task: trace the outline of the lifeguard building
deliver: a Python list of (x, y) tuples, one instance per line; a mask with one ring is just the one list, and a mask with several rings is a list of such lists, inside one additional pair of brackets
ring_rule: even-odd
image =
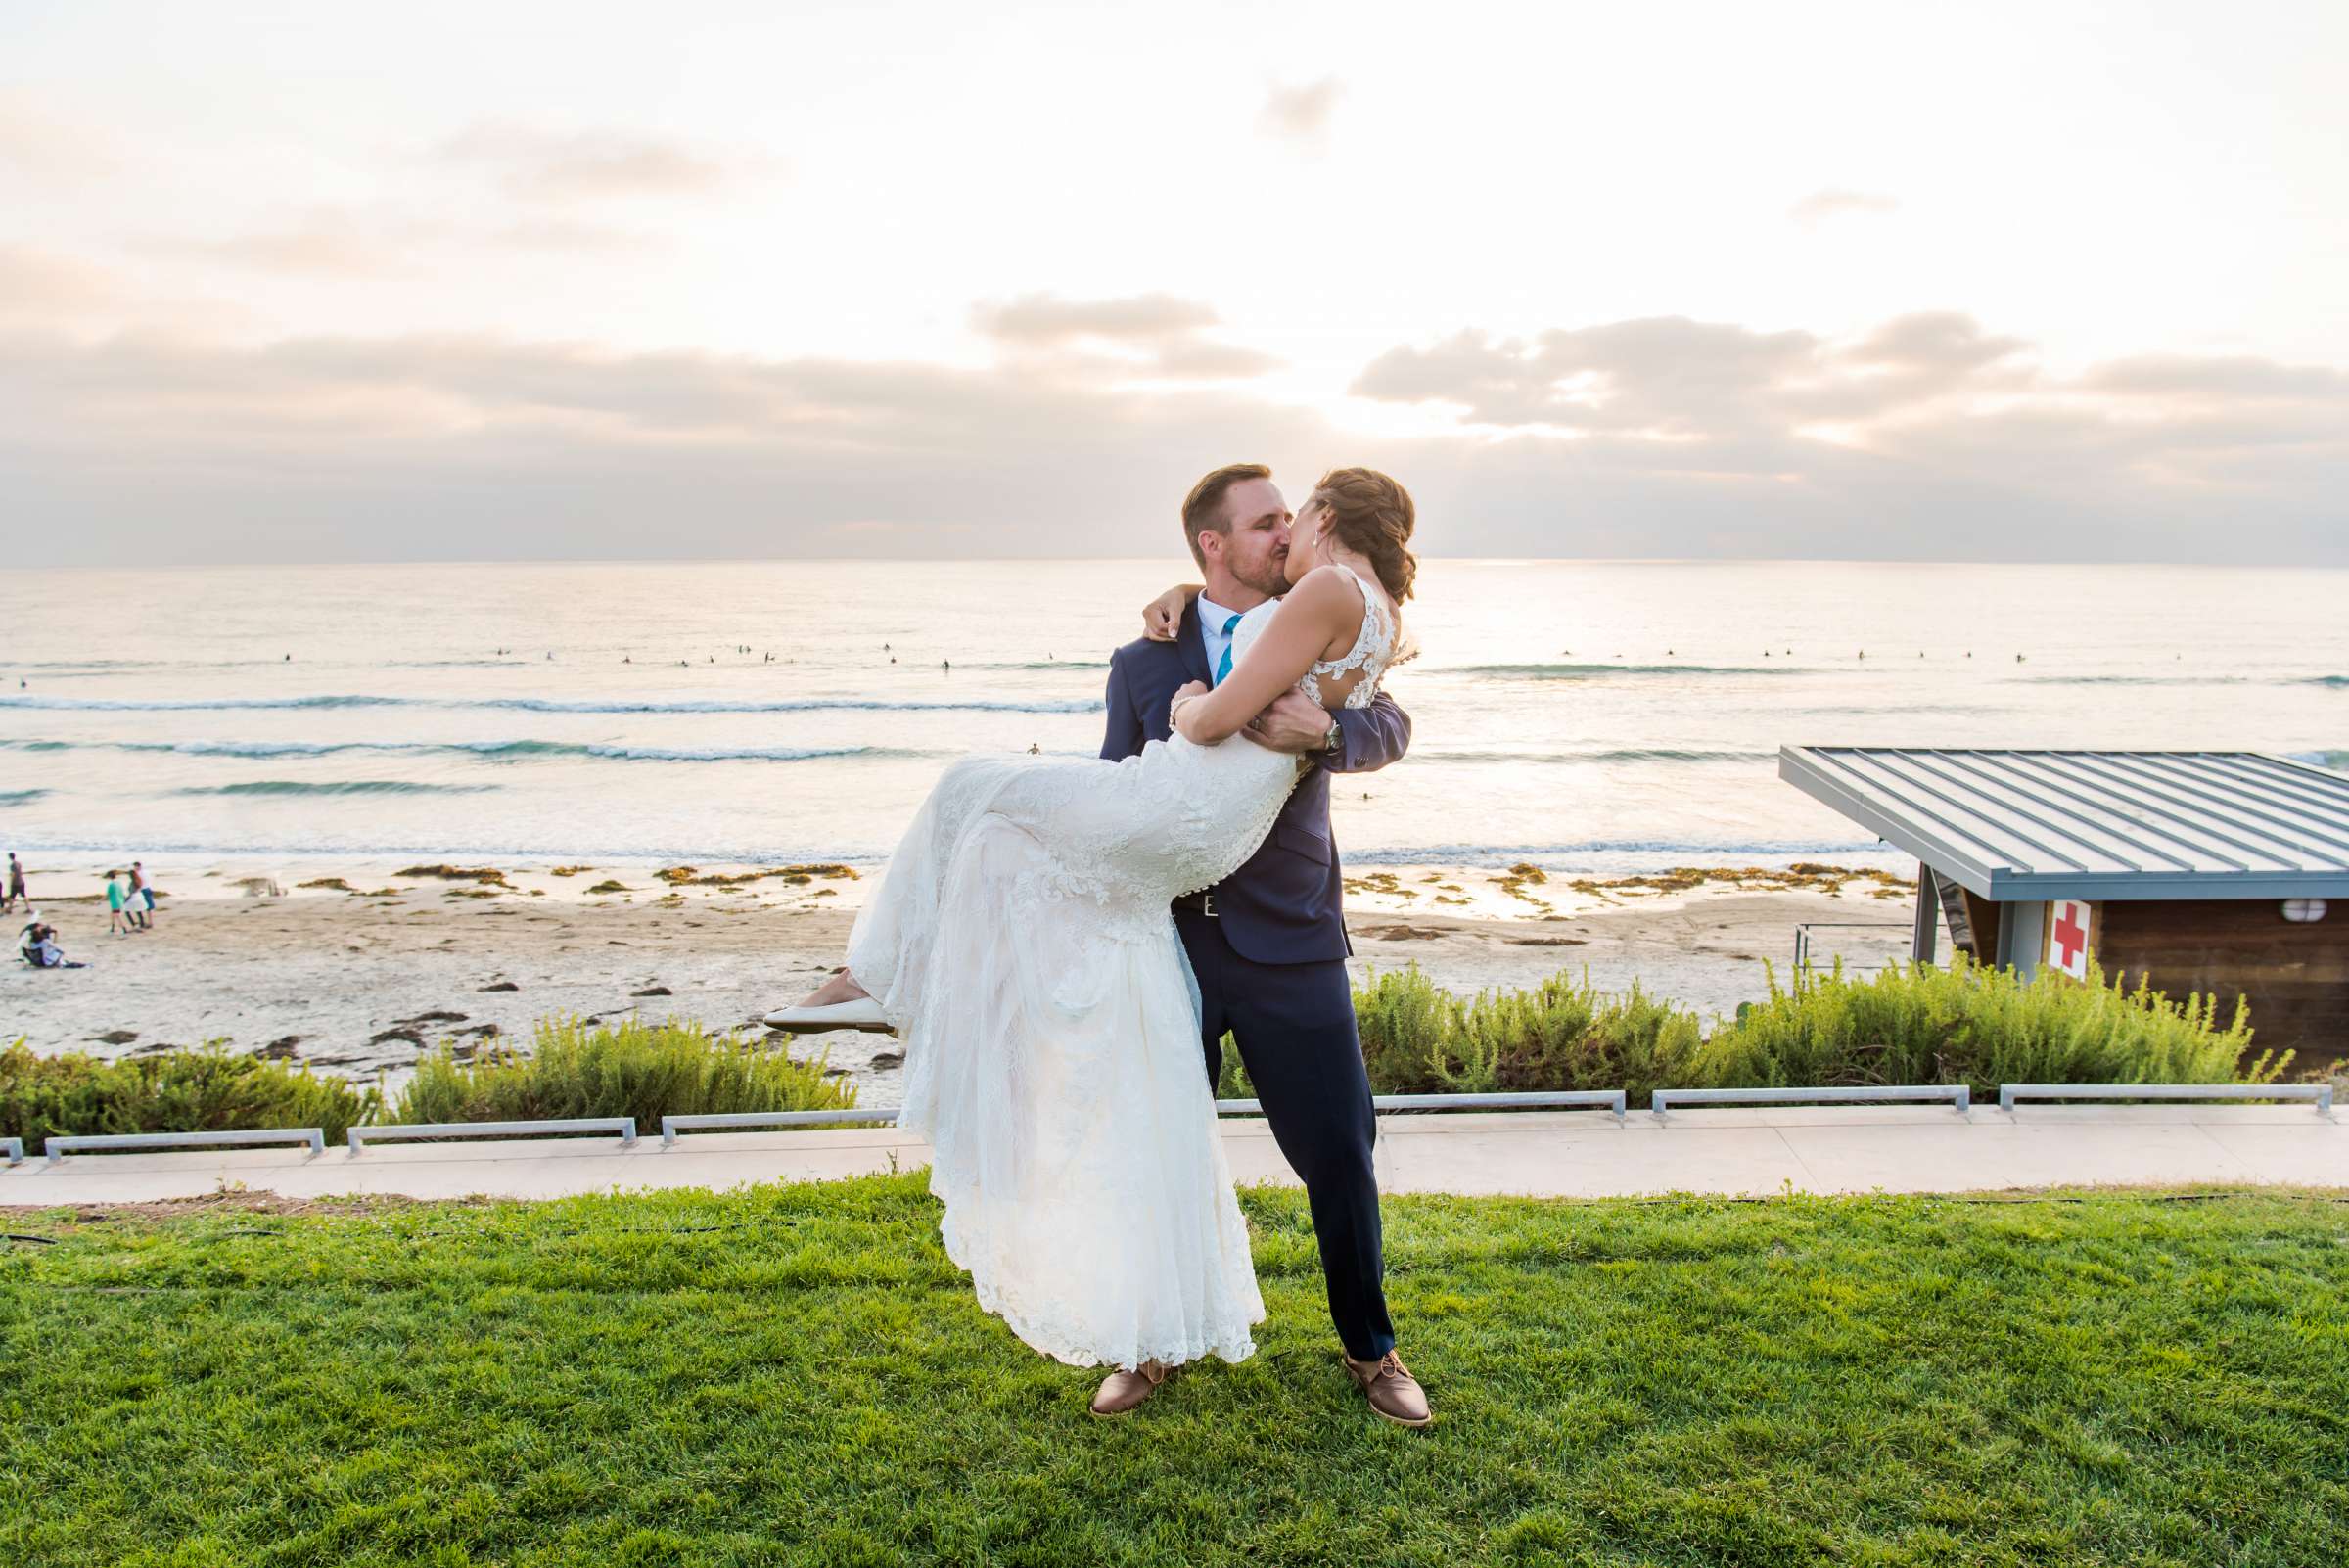
[(2081, 978), (2092, 952), (2109, 976), (2142, 977), (2175, 998), (2192, 991), (2217, 994), (2220, 1024), (2232, 1022), (2236, 996), (2246, 996), (2259, 1047), (2299, 1048), (2303, 1061), (2349, 1056), (2349, 777), (2262, 753), (1787, 746), (1779, 752), (1779, 777), (1919, 860), (1919, 895), (1911, 952), (1921, 961), (1934, 958), (1938, 927), (1946, 923), (1955, 946), (1980, 962), (2031, 975), (2043, 965)]

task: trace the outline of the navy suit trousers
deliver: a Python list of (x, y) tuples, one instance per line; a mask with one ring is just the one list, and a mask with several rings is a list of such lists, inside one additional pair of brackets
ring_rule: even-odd
[(1202, 992), (1205, 1065), (1211, 1087), (1221, 1072), (1221, 1036), (1231, 1033), (1277, 1145), (1305, 1185), (1325, 1276), (1330, 1316), (1348, 1355), (1359, 1360), (1376, 1360), (1395, 1345), (1383, 1290), (1382, 1234), (1373, 1162), (1375, 1124), (1344, 960), (1267, 965), (1244, 957), (1226, 941), (1217, 917), (1177, 908), (1175, 922)]

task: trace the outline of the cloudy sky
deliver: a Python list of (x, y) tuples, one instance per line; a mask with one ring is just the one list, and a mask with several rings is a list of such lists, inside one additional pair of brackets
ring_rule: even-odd
[(1434, 554), (2349, 562), (2349, 7), (2335, 3), (1498, 5), (714, 4), (126, 4), (0, 0), (0, 502), (16, 563), (1170, 553), (1180, 491), (1217, 462), (1269, 460), (1299, 494), (1318, 465), (1369, 461), (1406, 480)]

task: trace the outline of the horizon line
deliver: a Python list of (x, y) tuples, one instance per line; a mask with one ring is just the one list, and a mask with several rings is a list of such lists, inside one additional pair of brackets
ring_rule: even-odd
[[(36, 572), (186, 572), (227, 570), (461, 568), (519, 566), (748, 566), (1070, 564), (1090, 565), (1171, 559), (1171, 552), (1128, 555), (997, 555), (700, 556), (606, 557), (530, 556), (423, 559), (314, 559), (143, 563), (18, 563), (9, 575)], [(1993, 559), (1921, 559), (1901, 557), (1461, 555), (1420, 554), (1420, 562), (1502, 566), (1544, 564), (1691, 566), (1886, 566), (1946, 568), (2096, 566), (2110, 570), (2180, 569), (2199, 571), (2349, 571), (2349, 563), (2164, 560), (2116, 562), (2106, 558)]]

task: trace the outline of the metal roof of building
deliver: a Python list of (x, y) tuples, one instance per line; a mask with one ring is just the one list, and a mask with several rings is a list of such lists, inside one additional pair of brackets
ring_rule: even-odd
[(1778, 776), (1982, 897), (1997, 900), (2349, 897), (2349, 777), (2263, 753), (1787, 746), (1780, 748)]

